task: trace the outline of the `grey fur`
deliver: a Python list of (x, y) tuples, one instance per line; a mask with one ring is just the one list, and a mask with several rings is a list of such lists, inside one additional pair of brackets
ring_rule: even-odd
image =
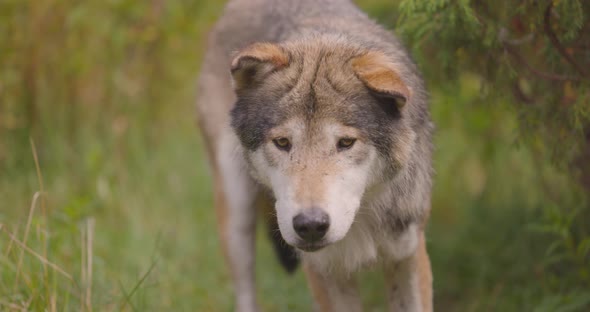
[[(246, 154), (256, 150), (269, 139), (267, 132), (296, 115), (306, 121), (306, 127), (312, 136), (314, 125), (330, 118), (360, 130), (361, 135), (373, 144), (388, 165), (381, 177), (382, 187), (387, 189), (388, 196), (385, 202), (363, 203), (361, 209), (372, 209), (377, 231), (387, 232), (396, 237), (407, 229), (410, 224), (417, 224), (422, 231), (429, 215), (432, 172), (431, 162), (433, 125), (430, 119), (427, 94), (416, 66), (396, 37), (372, 21), (349, 0), (232, 0), (227, 5), (222, 17), (211, 32), (200, 79), (198, 109), (199, 121), (211, 154), (216, 152), (213, 140), (223, 136), (224, 128), (231, 125)], [(237, 96), (232, 91), (229, 69), (231, 61), (237, 52), (256, 42), (277, 43), (289, 56), (289, 65), (285, 68), (265, 72), (262, 81), (237, 92)], [(349, 61), (370, 51), (378, 51), (386, 55), (393, 64), (402, 80), (412, 91), (412, 96), (404, 106), (399, 109), (394, 99), (368, 90), (356, 76)], [(221, 166), (212, 160), (212, 166)]]

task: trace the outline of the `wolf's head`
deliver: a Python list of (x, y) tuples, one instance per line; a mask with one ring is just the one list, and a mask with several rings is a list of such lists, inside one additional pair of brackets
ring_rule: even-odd
[(287, 243), (306, 251), (314, 251), (343, 238), (350, 228), (366, 194), (379, 184), (393, 177), (408, 161), (416, 138), (406, 111), (412, 103), (412, 90), (404, 80), (398, 65), (383, 52), (351, 46), (340, 38), (301, 41), (282, 44), (259, 43), (242, 50), (232, 62), (233, 81), (238, 100), (232, 112), (232, 125), (246, 151), (246, 156), (255, 178), (272, 191), (276, 199), (276, 213), (281, 234)]

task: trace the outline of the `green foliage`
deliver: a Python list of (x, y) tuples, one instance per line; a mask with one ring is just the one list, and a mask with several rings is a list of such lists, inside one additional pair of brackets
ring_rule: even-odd
[(548, 242), (542, 268), (548, 273), (542, 280), (546, 287), (542, 293), (547, 299), (540, 304), (538, 310), (576, 310), (589, 307), (590, 285), (589, 279), (590, 257), (588, 253), (590, 206), (584, 194), (590, 191), (588, 158), (590, 154), (590, 71), (590, 37), (589, 2), (574, 0), (552, 1), (496, 1), (492, 3), (483, 1), (424, 1), (402, 0), (399, 6), (400, 19), (396, 21), (400, 33), (410, 42), (428, 81), (432, 86), (449, 85), (456, 88), (460, 78), (467, 73), (475, 75), (480, 84), (480, 102), (489, 105), (504, 104), (502, 109), (515, 111), (520, 131), (519, 140), (534, 151), (536, 165), (548, 157), (560, 168), (569, 171), (573, 181), (578, 178), (582, 185), (571, 184), (571, 194), (579, 194), (572, 199), (555, 190), (554, 186), (544, 181), (543, 189), (547, 192), (547, 200), (539, 208), (539, 215), (528, 221), (525, 229), (535, 229), (536, 233), (527, 239)]
[[(231, 311), (231, 288), (217, 238), (208, 173), (193, 116), (194, 86), (206, 31), (222, 8), (219, 1), (48, 0), (0, 1), (0, 244), (0, 310), (54, 311), (115, 310), (142, 311)], [(587, 190), (575, 182), (585, 171), (575, 160), (584, 148), (580, 140), (590, 118), (588, 80), (565, 60), (544, 32), (545, 11), (550, 2), (438, 0), (410, 1), (363, 0), (358, 3), (381, 22), (394, 26), (411, 48), (431, 89), (433, 117), (437, 125), (435, 167), (437, 172), (428, 242), (434, 271), (435, 306), (442, 311), (585, 311), (590, 303), (590, 240)], [(312, 303), (301, 271), (291, 278), (281, 271), (261, 230), (259, 237), (257, 271), (260, 304), (267, 311), (308, 311)], [(588, 1), (553, 0), (552, 29), (583, 71), (590, 59), (588, 48)], [(375, 273), (362, 281), (364, 300), (369, 311), (381, 311), (383, 302), (380, 275)], [(29, 138), (34, 141), (41, 170), (38, 176)], [(576, 78), (549, 80), (538, 71)]]
[[(590, 20), (586, 17), (590, 11), (590, 2), (575, 0), (551, 1), (500, 1), (488, 2), (430, 0), (426, 1), (404, 0), (400, 4), (399, 32), (411, 43), (417, 56), (432, 84), (454, 83), (462, 72), (476, 73), (480, 78), (483, 99), (494, 101), (498, 99), (511, 104), (510, 108), (517, 110), (524, 136), (530, 137), (528, 141), (543, 140), (546, 146), (554, 147), (551, 154), (564, 165), (570, 165), (582, 151), (590, 148), (588, 137), (590, 125), (590, 48)], [(567, 149), (556, 148), (564, 143), (572, 147)]]
[[(5, 15), (0, 30), (3, 35), (0, 41), (0, 88), (0, 130), (19, 133), (21, 129), (33, 129), (33, 136), (46, 131), (74, 138), (81, 131), (120, 132), (129, 127), (128, 114), (137, 114), (151, 122), (177, 115), (177, 107), (169, 102), (171, 98), (185, 100), (194, 96), (193, 86), (203, 34), (214, 17), (211, 12), (222, 5), (192, 1), (166, 3), (162, 1), (87, 1), (82, 4), (75, 1), (48, 1), (40, 4), (36, 1), (9, 1), (0, 2), (0, 11)], [(10, 153), (0, 152), (0, 159), (11, 157)], [(3, 137), (0, 144), (8, 145), (7, 138)], [(140, 109), (147, 105), (150, 109)]]

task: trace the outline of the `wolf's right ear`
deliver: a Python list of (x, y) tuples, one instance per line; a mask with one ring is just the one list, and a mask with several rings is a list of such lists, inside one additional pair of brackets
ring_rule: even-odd
[(276, 44), (266, 43), (255, 43), (242, 50), (234, 58), (231, 64), (231, 72), (233, 79), (234, 90), (239, 91), (245, 88), (250, 87), (259, 82), (270, 73), (276, 70), (286, 67), (289, 63), (289, 54)]
[(379, 96), (385, 98), (393, 100), (398, 109), (402, 108), (410, 99), (412, 93), (410, 89), (400, 76), (396, 67), (388, 58), (385, 54), (378, 52), (372, 51), (357, 57), (352, 60), (352, 66), (358, 78), (364, 83), (367, 88)]

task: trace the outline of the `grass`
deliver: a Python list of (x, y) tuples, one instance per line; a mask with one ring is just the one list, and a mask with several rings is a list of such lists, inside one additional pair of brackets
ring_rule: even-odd
[[(158, 24), (144, 22), (152, 11), (143, 3), (95, 1), (74, 10), (65, 1), (52, 3), (52, 16), (73, 16), (71, 22), (78, 26), (73, 33), (48, 29), (45, 37), (36, 34), (45, 62), (39, 62), (33, 90), (18, 88), (19, 53), (0, 60), (15, 61), (0, 69), (0, 113), (0, 311), (232, 311), (231, 285), (219, 246), (212, 203), (211, 184), (200, 137), (194, 122), (194, 84), (204, 32), (222, 6), (214, 1), (169, 3)], [(434, 274), (435, 302), (438, 311), (578, 311), (589, 305), (588, 274), (581, 241), (568, 244), (581, 251), (576, 261), (560, 260), (557, 267), (548, 248), (557, 241), (554, 236), (531, 229), (546, 226), (548, 206), (562, 209), (561, 217), (585, 203), (564, 173), (539, 155), (539, 149), (519, 144), (515, 113), (503, 103), (486, 103), (481, 100), (477, 77), (467, 76), (454, 89), (432, 88), (432, 112), (437, 125), (435, 166), (437, 173), (434, 190), (432, 216), (427, 236)], [(262, 229), (258, 235), (256, 263), (259, 301), (265, 311), (310, 311), (311, 299), (301, 270), (290, 276), (279, 267)], [(379, 272), (372, 272), (360, 282), (367, 311), (383, 311), (382, 281)], [(87, 47), (79, 51), (65, 49), (67, 70), (55, 70), (59, 44), (43, 45), (43, 39)], [(362, 2), (372, 15), (387, 19), (384, 0)], [(34, 94), (38, 118), (34, 124), (27, 126), (28, 93)], [(19, 2), (8, 1), (0, 12), (11, 12), (12, 16), (28, 16)], [(43, 7), (34, 7), (32, 18), (44, 23)], [(0, 48), (18, 43), (28, 36), (16, 36), (10, 41), (0, 41)], [(101, 56), (96, 43), (104, 44), (107, 56)], [(567, 219), (558, 232), (568, 234)], [(568, 255), (559, 247), (555, 256)], [(569, 271), (580, 268), (580, 274), (572, 276)], [(20, 25), (16, 18), (6, 25)], [(89, 49), (84, 40), (92, 41)]]
[[(211, 201), (211, 190), (196, 131), (192, 128), (162, 140), (162, 145), (153, 149), (149, 158), (139, 153), (131, 157), (128, 164), (111, 165), (117, 161), (107, 160), (96, 169), (96, 176), (84, 176), (87, 185), (83, 191), (77, 191), (76, 170), (47, 177), (45, 192), (36, 191), (30, 211), (12, 208), (13, 216), (2, 216), (2, 234), (0, 242), (2, 267), (2, 283), (0, 287), (0, 303), (7, 307), (21, 307), (27, 310), (42, 310), (55, 302), (59, 310), (110, 310), (172, 310), (225, 311), (231, 308), (229, 283), (219, 250)], [(258, 252), (270, 260), (258, 264), (260, 275), (260, 286), (262, 293), (271, 292), (277, 295), (299, 294), (286, 306), (296, 308), (309, 303), (309, 297), (301, 286), (304, 282), (300, 273), (290, 278), (273, 262), (268, 244), (262, 239)], [(1, 189), (23, 193), (39, 187), (20, 170), (21, 181), (1, 179), (5, 183), (11, 183), (10, 189), (4, 184)], [(268, 310), (278, 310), (277, 303), (263, 301)], [(39, 209), (41, 197), (47, 201), (47, 208)], [(133, 167), (133, 171), (123, 170), (127, 165)], [(105, 155), (93, 155), (87, 157), (110, 157)], [(277, 286), (276, 281), (280, 276), (283, 281)]]
[[(179, 121), (162, 130), (159, 136), (150, 138), (140, 129), (131, 129), (121, 137), (125, 144), (107, 140), (85, 140), (70, 146), (59, 137), (49, 142), (30, 141), (37, 149), (30, 152), (23, 168), (7, 168), (0, 182), (2, 205), (0, 244), (2, 268), (0, 290), (0, 306), (7, 310), (104, 311), (120, 310), (227, 311), (232, 309), (231, 288), (217, 239), (208, 171), (197, 131), (188, 115), (179, 115)], [(499, 141), (492, 156), (478, 140), (481, 134), (470, 133), (470, 123), (461, 120), (475, 120), (486, 113), (485, 108), (453, 107), (447, 105), (451, 98), (435, 93), (434, 113), (439, 122), (436, 159), (437, 177), (428, 243), (433, 261), (436, 301), (441, 310), (468, 311), (494, 310), (512, 305), (512, 311), (535, 303), (534, 289), (528, 283), (509, 285), (523, 278), (539, 279), (533, 265), (541, 266), (535, 256), (541, 249), (529, 246), (530, 236), (521, 226), (543, 198), (534, 183), (538, 177), (529, 152), (509, 146), (515, 129), (497, 129), (493, 122), (481, 128), (494, 134)], [(289, 277), (276, 262), (264, 234), (260, 232), (257, 247), (257, 273), (260, 301), (265, 311), (306, 311), (312, 306), (301, 271)], [(383, 300), (378, 272), (362, 280), (364, 298), (369, 311), (379, 311)], [(501, 128), (511, 124), (509, 113), (498, 113), (494, 118), (506, 119)], [(475, 92), (467, 86), (464, 102), (474, 99)], [(59, 156), (78, 150), (75, 157)], [(549, 171), (551, 178), (558, 178), (559, 174)], [(37, 152), (46, 155), (37, 162)], [(516, 254), (523, 263), (513, 263)]]

